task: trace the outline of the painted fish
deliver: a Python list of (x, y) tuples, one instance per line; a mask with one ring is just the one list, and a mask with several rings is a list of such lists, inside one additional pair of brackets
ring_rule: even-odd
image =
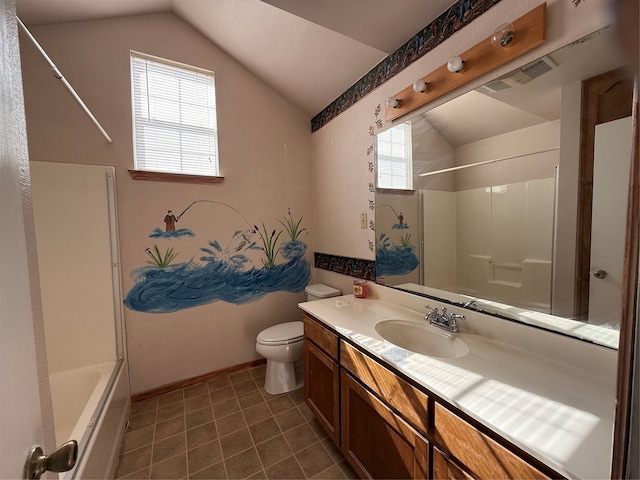
[(245, 231), (240, 230), (235, 232), (231, 240), (227, 246), (222, 253), (224, 256), (228, 257), (247, 248), (252, 242), (251, 238), (256, 232), (254, 229), (244, 230)]

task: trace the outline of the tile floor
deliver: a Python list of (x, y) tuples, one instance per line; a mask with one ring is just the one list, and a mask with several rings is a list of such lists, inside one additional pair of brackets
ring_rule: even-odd
[(264, 365), (145, 400), (133, 404), (128, 428), (126, 432), (116, 472), (116, 478), (129, 479), (307, 479), (311, 478), (326, 479), (358, 478), (355, 473), (315, 419), (303, 400), (303, 390), (273, 396), (264, 391)]

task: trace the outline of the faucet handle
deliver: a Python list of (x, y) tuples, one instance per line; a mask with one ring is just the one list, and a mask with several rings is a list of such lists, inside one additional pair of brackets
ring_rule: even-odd
[(440, 313), (439, 312), (437, 307), (435, 308), (430, 307), (429, 305), (425, 305), (425, 308), (436, 314)]

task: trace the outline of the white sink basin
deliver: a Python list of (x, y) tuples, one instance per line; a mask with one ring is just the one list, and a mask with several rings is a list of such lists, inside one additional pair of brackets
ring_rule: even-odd
[(465, 356), (469, 351), (468, 346), (462, 341), (451, 334), (434, 330), (434, 327), (429, 327), (426, 323), (423, 325), (404, 320), (389, 319), (380, 322), (374, 327), (378, 334), (391, 343), (410, 351), (430, 356), (444, 358), (459, 358)]

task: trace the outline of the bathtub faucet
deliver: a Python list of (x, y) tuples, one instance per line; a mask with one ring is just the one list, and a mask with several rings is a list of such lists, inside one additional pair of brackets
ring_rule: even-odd
[(459, 333), (458, 320), (464, 320), (466, 316), (454, 313), (448, 313), (446, 307), (443, 307), (441, 312), (436, 308), (432, 308), (428, 305), (425, 305), (425, 308), (430, 311), (425, 317), (425, 321), (429, 321), (429, 324), (446, 330), (453, 333)]
[(475, 300), (471, 300), (462, 304), (463, 307), (465, 308), (469, 308), (476, 309), (480, 310), (480, 306), (478, 302)]

